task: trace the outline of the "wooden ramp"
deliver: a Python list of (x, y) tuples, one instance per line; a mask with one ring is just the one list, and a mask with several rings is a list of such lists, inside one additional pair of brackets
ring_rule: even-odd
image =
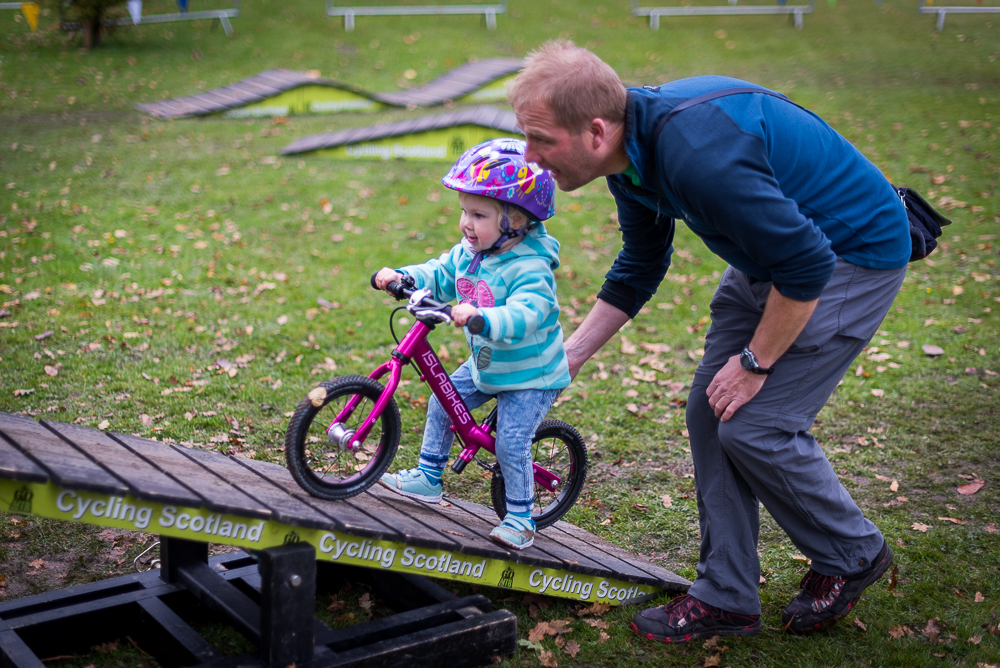
[(315, 153), (332, 158), (378, 160), (403, 159), (435, 160), (453, 162), (468, 148), (494, 138), (513, 137), (518, 138), (524, 135), (517, 126), (513, 112), (485, 105), (438, 114), (429, 115), (402, 121), (352, 128), (336, 132), (311, 135), (297, 139), (282, 149), (281, 154)]
[(491, 509), (452, 498), (433, 506), (410, 501), (377, 486), (351, 500), (334, 502), (313, 498), (301, 489), (283, 466), (67, 424), (0, 412), (0, 508), (14, 512), (157, 534), (169, 539), (221, 543), (257, 550), (299, 542), (313, 546), (319, 561), (390, 572), (466, 582), (587, 602), (621, 604), (650, 598), (664, 591), (684, 591), (690, 582), (564, 521), (538, 532), (533, 547), (520, 552), (502, 548), (487, 538), (497, 519)]
[(485, 102), (506, 99), (506, 83), (524, 65), (520, 59), (494, 58), (469, 63), (453, 69), (423, 86), (392, 93), (368, 92), (359, 87), (320, 77), (311, 73), (284, 69), (269, 70), (221, 88), (185, 97), (139, 104), (136, 108), (158, 118), (167, 119), (218, 114), (232, 118), (259, 117), (314, 113), (369, 112), (394, 107), (412, 108), (437, 105), (447, 102)]

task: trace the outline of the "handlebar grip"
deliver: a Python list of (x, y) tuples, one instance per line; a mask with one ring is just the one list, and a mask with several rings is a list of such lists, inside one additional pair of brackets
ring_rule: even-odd
[(376, 272), (371, 275), (370, 284), (373, 289), (377, 290), (379, 289), (377, 286), (376, 281), (376, 277), (378, 273), (379, 272)]
[(468, 319), (466, 326), (471, 334), (480, 334), (486, 327), (486, 322), (483, 316), (479, 315), (475, 315)]

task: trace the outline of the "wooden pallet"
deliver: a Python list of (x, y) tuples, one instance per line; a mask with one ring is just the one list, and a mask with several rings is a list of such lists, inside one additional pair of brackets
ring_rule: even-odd
[(269, 70), (227, 86), (194, 95), (156, 102), (138, 104), (136, 108), (158, 118), (166, 119), (221, 114), (231, 117), (280, 116), (299, 113), (329, 113), (341, 111), (374, 111), (391, 107), (412, 108), (437, 105), (467, 97), (471, 101), (479, 101), (478, 92), (492, 92), (487, 98), (505, 97), (502, 88), (503, 81), (517, 72), (524, 65), (520, 59), (494, 58), (469, 63), (453, 69), (423, 86), (399, 92), (383, 93), (365, 91), (361, 87), (319, 77), (309, 73), (284, 69)]
[(668, 570), (651, 563), (562, 520), (536, 534), (534, 546), (524, 551), (507, 550), (487, 538), (498, 519), (490, 508), (452, 498), (436, 506), (410, 501), (378, 486), (345, 502), (316, 499), (301, 489), (283, 466), (72, 425), (0, 412), (0, 509), (148, 533), (190, 541), (222, 543), (257, 550), (298, 542), (312, 545), (319, 560), (388, 572), (427, 576), (560, 597), (582, 602), (619, 604), (652, 598), (663, 591), (684, 591), (691, 583)]
[[(284, 668), (295, 665), (313, 668), (359, 668), (372, 665), (435, 668), (441, 665), (473, 668), (489, 664), (495, 656), (513, 655), (517, 638), (516, 617), (506, 610), (493, 611), (490, 600), (479, 594), (459, 598), (426, 578), (373, 571), (315, 561), (314, 548), (301, 542), (264, 550), (257, 560), (240, 551), (208, 559), (207, 544), (166, 538), (160, 547), (163, 568), (11, 601), (0, 603), (0, 665), (15, 668), (43, 668), (43, 659), (85, 653), (98, 644), (128, 639), (165, 668), (196, 666), (203, 668)], [(396, 614), (334, 630), (315, 617), (317, 596), (338, 592), (345, 582), (368, 584), (373, 595), (395, 610)], [(196, 625), (207, 622), (226, 624), (258, 647), (256, 652), (226, 657), (196, 631)]]

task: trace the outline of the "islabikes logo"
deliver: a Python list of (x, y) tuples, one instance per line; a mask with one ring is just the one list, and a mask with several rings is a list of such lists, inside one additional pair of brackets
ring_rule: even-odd
[(460, 396), (433, 352), (429, 350), (422, 355), (422, 360), (429, 370), (429, 374), (435, 378), (444, 397), (444, 401), (449, 405), (460, 423), (465, 425), (472, 419)]

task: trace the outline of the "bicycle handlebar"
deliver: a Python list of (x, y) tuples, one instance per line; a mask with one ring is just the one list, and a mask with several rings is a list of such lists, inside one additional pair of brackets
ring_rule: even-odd
[[(386, 290), (398, 300), (408, 299), (415, 291), (412, 286), (399, 282), (392, 281), (387, 284)], [(470, 333), (475, 334), (481, 333), (486, 328), (486, 322), (482, 315), (475, 315), (468, 319), (465, 326), (469, 329)], [(451, 318), (451, 306), (426, 297), (423, 302), (428, 306), (440, 311)], [(377, 272), (371, 275), (370, 283), (372, 288), (378, 290), (375, 280)]]

